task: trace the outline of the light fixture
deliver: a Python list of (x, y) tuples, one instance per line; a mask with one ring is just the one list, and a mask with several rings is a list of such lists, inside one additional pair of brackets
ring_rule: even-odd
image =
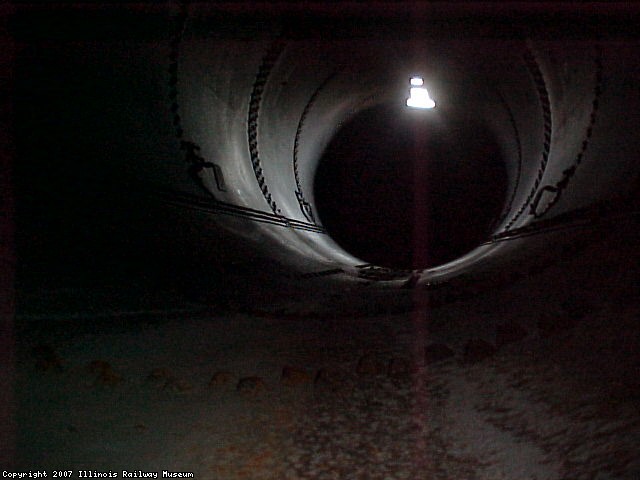
[(410, 79), (411, 88), (410, 89), (410, 96), (405, 103), (408, 107), (424, 109), (431, 109), (435, 107), (435, 102), (430, 97), (427, 89), (423, 87), (424, 81), (421, 77), (415, 77), (415, 76)]

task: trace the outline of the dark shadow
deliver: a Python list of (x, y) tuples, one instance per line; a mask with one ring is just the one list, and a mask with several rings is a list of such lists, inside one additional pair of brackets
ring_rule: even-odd
[(470, 251), (489, 236), (492, 223), (500, 213), (506, 197), (507, 175), (499, 146), (491, 132), (481, 123), (454, 113), (410, 110), (404, 107), (383, 105), (364, 110), (338, 131), (321, 158), (315, 177), (315, 200), (320, 219), (332, 237), (347, 251), (367, 262), (392, 268), (423, 268), (444, 264)]

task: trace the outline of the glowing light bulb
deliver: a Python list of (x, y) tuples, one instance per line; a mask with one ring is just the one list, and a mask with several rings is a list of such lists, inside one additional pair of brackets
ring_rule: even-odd
[(412, 77), (410, 82), (412, 86), (410, 89), (410, 96), (406, 102), (407, 107), (426, 109), (435, 108), (435, 102), (429, 95), (427, 89), (422, 86), (425, 83), (421, 77)]

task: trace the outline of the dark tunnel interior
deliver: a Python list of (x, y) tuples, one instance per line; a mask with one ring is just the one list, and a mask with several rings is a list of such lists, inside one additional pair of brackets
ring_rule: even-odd
[[(193, 478), (207, 480), (638, 480), (640, 476), (640, 193), (640, 5), (630, 2), (342, 2), (144, 1), (130, 2), (0, 2), (0, 471), (13, 472), (57, 471), (67, 478)], [(417, 75), (433, 97), (435, 108), (419, 109), (406, 103)]]
[(478, 121), (471, 118), (473, 112), (460, 112), (436, 119), (430, 117), (430, 112), (408, 112), (394, 105), (380, 105), (363, 110), (338, 130), (320, 159), (314, 182), (319, 217), (331, 236), (349, 252), (366, 262), (394, 269), (422, 269), (443, 264), (460, 257), (488, 239), (493, 224), (499, 217), (507, 196), (507, 180), (506, 169), (499, 146), (492, 134)]
[[(13, 96), (16, 106), (13, 125), (16, 154), (22, 160), (14, 166), (16, 203), (16, 254), (19, 259), (16, 282), (26, 288), (47, 288), (53, 282), (61, 288), (143, 281), (152, 278), (162, 270), (153, 268), (159, 253), (153, 249), (149, 223), (153, 224), (146, 203), (130, 197), (126, 194), (141, 187), (140, 181), (135, 178), (132, 162), (117, 162), (113, 159), (125, 155), (123, 144), (133, 138), (140, 138), (140, 129), (147, 113), (132, 106), (137, 79), (130, 75), (117, 76), (117, 61), (106, 67), (100, 59), (104, 52), (97, 44), (86, 47), (82, 55), (75, 55), (71, 46), (45, 43), (25, 47), (13, 68), (18, 79), (14, 87)], [(113, 135), (117, 129), (124, 129), (122, 135)]]

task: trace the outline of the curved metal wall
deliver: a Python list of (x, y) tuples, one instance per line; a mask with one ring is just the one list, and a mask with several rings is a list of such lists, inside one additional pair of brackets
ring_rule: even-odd
[[(634, 168), (626, 157), (606, 155), (607, 145), (617, 144), (627, 151), (638, 147), (638, 136), (629, 135), (637, 118), (638, 95), (629, 89), (628, 75), (637, 69), (634, 47), (627, 44), (628, 53), (607, 41), (586, 40), (574, 41), (527, 38), (509, 40), (422, 38), (412, 40), (355, 38), (351, 39), (286, 38), (268, 31), (260, 41), (220, 39), (189, 26), (207, 22), (199, 18), (187, 15), (177, 48), (177, 99), (183, 137), (198, 145), (202, 158), (222, 171), (227, 191), (220, 191), (213, 168), (205, 168), (199, 173), (212, 199), (263, 212), (286, 228), (260, 224), (261, 239), (255, 246), (267, 250), (297, 273), (307, 274), (326, 269), (341, 269), (358, 277), (358, 268), (363, 262), (343, 251), (322, 229), (314, 205), (312, 181), (324, 146), (343, 122), (367, 106), (393, 98), (403, 103), (408, 77), (418, 66), (427, 69), (434, 97), (446, 104), (463, 95), (469, 114), (478, 117), (499, 137), (507, 164), (510, 194), (494, 234), (497, 239), (546, 219), (606, 200), (612, 192), (626, 193), (625, 180)], [(457, 261), (421, 272), (419, 283), (455, 276), (491, 262), (497, 256), (518, 254), (501, 242), (488, 242)], [(411, 45), (417, 41), (428, 56), (421, 66), (411, 59)], [(387, 277), (407, 279), (407, 271)], [(607, 115), (618, 123), (613, 132)], [(631, 114), (620, 117), (613, 112), (625, 110)], [(226, 218), (216, 218), (224, 227)]]
[[(609, 30), (557, 37), (538, 23), (536, 29), (509, 28), (506, 35), (487, 35), (487, 26), (466, 32), (464, 20), (432, 29), (426, 23), (398, 32), (397, 22), (385, 28), (385, 14), (375, 9), (367, 15), (356, 9), (337, 22), (335, 16), (307, 32), (306, 26), (315, 24), (294, 8), (283, 7), (287, 22), (278, 14), (264, 17), (241, 11), (230, 14), (213, 6), (182, 3), (160, 14), (168, 19), (149, 37), (98, 39), (65, 40), (65, 50), (92, 63), (127, 92), (111, 91), (118, 117), (111, 127), (110, 151), (95, 151), (96, 161), (107, 161), (137, 180), (140, 190), (152, 193), (153, 236), (170, 252), (194, 259), (204, 283), (208, 274), (260, 279), (266, 286), (281, 279), (295, 286), (314, 281), (323, 288), (366, 286), (366, 290), (396, 291), (402, 287), (465, 283), (486, 273), (510, 269), (549, 247), (552, 242), (566, 242), (570, 236), (543, 232), (583, 219), (597, 220), (612, 201), (628, 206), (639, 171), (636, 159), (640, 138), (635, 131), (640, 109), (638, 39), (628, 33), (620, 39)], [(369, 265), (342, 249), (325, 230), (314, 197), (314, 175), (326, 145), (345, 122), (370, 106), (392, 101), (402, 104), (408, 92), (408, 77), (421, 72), (440, 106), (428, 114), (446, 123), (446, 105), (454, 105), (486, 126), (498, 140), (508, 176), (508, 192), (492, 235), (480, 246), (453, 262), (420, 271), (394, 270)], [(90, 136), (91, 124), (84, 129), (76, 134)], [(366, 26), (377, 14), (379, 22)]]

